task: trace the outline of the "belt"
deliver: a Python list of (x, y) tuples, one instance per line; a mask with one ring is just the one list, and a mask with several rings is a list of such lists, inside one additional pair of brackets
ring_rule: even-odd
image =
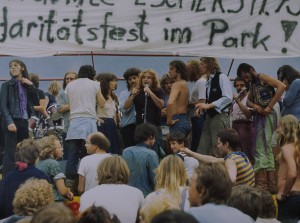
[(251, 123), (253, 122), (249, 120), (245, 120), (241, 119), (240, 120), (236, 120), (232, 121), (232, 123), (237, 124), (241, 124), (244, 123), (242, 124), (247, 123)]
[(288, 196), (295, 196), (300, 195), (300, 191), (290, 191), (288, 194)]

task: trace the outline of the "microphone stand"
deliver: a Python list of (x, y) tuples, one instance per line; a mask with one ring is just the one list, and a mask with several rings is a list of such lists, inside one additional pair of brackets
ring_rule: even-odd
[[(144, 123), (147, 123), (146, 116), (147, 118), (147, 106), (148, 98), (148, 94), (146, 91), (145, 95), (145, 99), (144, 112)], [(148, 83), (144, 86), (148, 87)]]
[(146, 92), (145, 96), (145, 100), (144, 111), (144, 123), (148, 122), (147, 121), (146, 119), (147, 113), (147, 107), (148, 95)]

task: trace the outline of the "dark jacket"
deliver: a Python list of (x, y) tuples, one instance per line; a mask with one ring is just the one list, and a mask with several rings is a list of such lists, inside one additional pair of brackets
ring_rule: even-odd
[[(21, 112), (19, 98), (19, 90), (17, 82), (13, 79), (7, 81), (2, 84), (0, 96), (1, 100), (0, 101), (0, 107), (1, 113), (5, 123), (7, 126), (13, 123), (13, 119), (16, 118), (22, 118), (21, 116)], [(32, 85), (31, 86), (25, 85), (26, 92), (27, 98), (27, 109), (28, 117), (35, 114), (34, 113), (33, 102), (35, 97), (37, 97), (37, 92), (36, 88)]]
[[(216, 72), (215, 76), (212, 78), (209, 95), (208, 94), (206, 91), (207, 103), (211, 103), (217, 100), (222, 97), (222, 90), (221, 90), (219, 81), (221, 72)], [(212, 118), (216, 115), (220, 113), (213, 108), (205, 110), (207, 111), (205, 112)]]

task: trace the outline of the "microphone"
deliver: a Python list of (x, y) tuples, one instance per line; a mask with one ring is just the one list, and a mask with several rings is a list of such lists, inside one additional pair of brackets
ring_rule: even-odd
[(246, 87), (243, 87), (240, 92), (239, 92), (237, 96), (234, 97), (234, 99), (235, 101), (239, 99), (244, 92), (246, 89), (247, 91)]
[[(148, 82), (147, 84), (146, 82), (145, 87), (147, 87), (148, 89), (149, 85)], [(145, 94), (146, 98), (148, 95), (148, 93), (146, 91)]]

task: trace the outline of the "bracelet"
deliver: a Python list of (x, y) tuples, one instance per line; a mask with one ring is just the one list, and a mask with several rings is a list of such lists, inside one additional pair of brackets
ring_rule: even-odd
[(286, 194), (282, 193), (281, 196), (282, 200), (286, 200), (288, 196), (288, 194)]
[(272, 110), (273, 108), (268, 105), (266, 106)]

